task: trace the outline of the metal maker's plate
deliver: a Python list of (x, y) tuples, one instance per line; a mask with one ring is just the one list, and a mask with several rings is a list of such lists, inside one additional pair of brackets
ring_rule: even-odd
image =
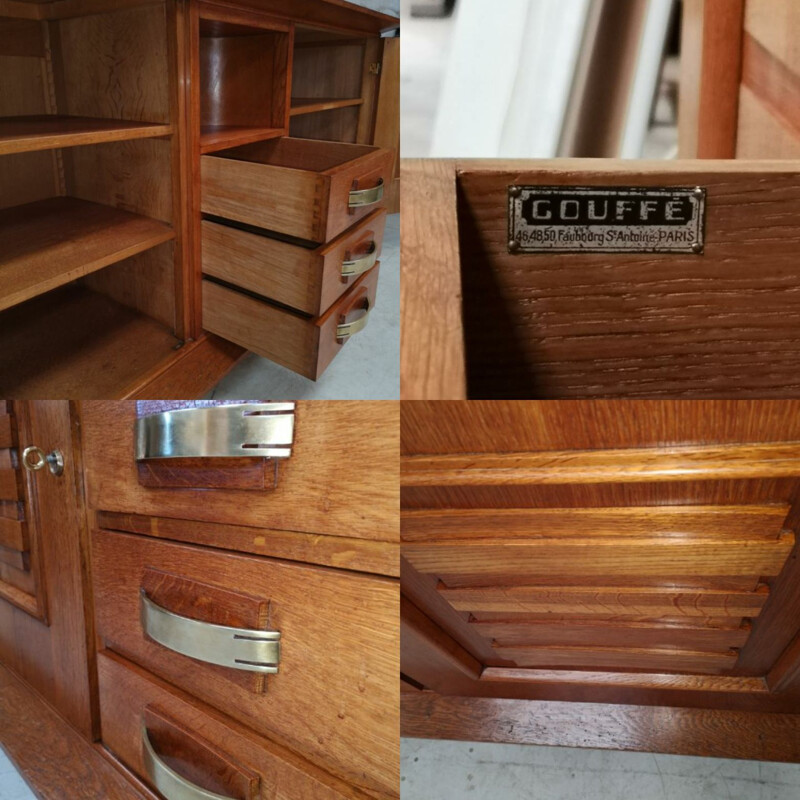
[(508, 186), (509, 253), (678, 253), (702, 254), (704, 245), (704, 225), (706, 190), (699, 187)]
[(244, 404), (189, 408), (167, 411), (141, 418), (136, 421), (136, 459), (203, 457), (252, 457), (285, 458), (290, 456), (294, 429), (294, 403), (250, 403)]

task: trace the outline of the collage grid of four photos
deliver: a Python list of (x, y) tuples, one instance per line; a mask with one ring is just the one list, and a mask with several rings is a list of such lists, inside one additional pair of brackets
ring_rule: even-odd
[(793, 0), (84, 0), (0, 0), (0, 800), (797, 800), (800, 788), (800, 2)]

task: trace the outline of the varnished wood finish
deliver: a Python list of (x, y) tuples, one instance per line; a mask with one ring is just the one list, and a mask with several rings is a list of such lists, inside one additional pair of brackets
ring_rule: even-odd
[(258, 457), (251, 458), (178, 458), (150, 459), (138, 462), (137, 467), (139, 484), (151, 488), (170, 488), (267, 490), (275, 487), (277, 476), (277, 465), (271, 460)]
[(379, 204), (350, 209), (348, 205), (351, 189), (371, 189), (381, 181), (389, 183), (392, 157), (390, 152), (368, 146), (288, 138), (282, 138), (236, 148), (201, 158), (202, 182), (202, 211), (314, 242), (327, 242), (373, 211)]
[(402, 166), (402, 181), (405, 188), (401, 200), (402, 231), (401, 332), (401, 395), (404, 400), (466, 399), (466, 384), (458, 223), (453, 162), (429, 160), (404, 161)]
[(73, 800), (155, 800), (155, 796), (147, 791), (140, 791), (108, 757), (103, 750), (94, 746), (82, 736), (33, 690), (4, 666), (0, 664), (0, 717), (4, 720), (0, 731), (0, 742), (13, 763), (22, 771), (28, 784), (41, 800), (62, 800), (66, 786)]
[(204, 324), (207, 330), (274, 361), (312, 380), (317, 380), (335, 357), (347, 343), (346, 339), (337, 339), (337, 328), (340, 323), (353, 321), (374, 307), (379, 273), (379, 263), (354, 281), (348, 290), (320, 316), (309, 318), (208, 280), (203, 280), (203, 302)]
[[(387, 580), (285, 562), (253, 558), (119, 533), (97, 532), (93, 538), (94, 576), (98, 633), (106, 646), (121, 653), (257, 731), (285, 743), (359, 787), (389, 794), (396, 787), (398, 762), (396, 731), (397, 699), (397, 636), (398, 594), (396, 584)], [(228, 590), (244, 591), (269, 603), (269, 625), (282, 634), (282, 654), (279, 673), (269, 677), (266, 695), (256, 695), (204, 666), (146, 639), (139, 623), (139, 590), (147, 566), (154, 563), (168, 573)], [(333, 677), (337, 682), (339, 703), (328, 700)], [(313, 720), (313, 725), (297, 725), (299, 719)]]
[(401, 730), (404, 736), (531, 744), (585, 747), (716, 757), (795, 762), (800, 761), (800, 714), (772, 714), (702, 709), (644, 707), (633, 705), (605, 705), (538, 701), (534, 703), (512, 700), (439, 697), (431, 693), (403, 694)]
[[(99, 656), (101, 707), (105, 740), (113, 753), (141, 777), (145, 774), (142, 759), (140, 726), (148, 708), (158, 709), (189, 731), (198, 733), (260, 778), (262, 795), (281, 800), (295, 800), (299, 797), (319, 800), (365, 800), (370, 796), (348, 786), (271, 740), (257, 735), (215, 710), (199, 703), (188, 695), (107, 650)], [(195, 765), (195, 774), (205, 766)]]
[(320, 316), (346, 291), (352, 286), (355, 279), (342, 277), (342, 261), (358, 259), (371, 251), (380, 256), (384, 232), (386, 212), (379, 209), (332, 241), (313, 249), (262, 234), (258, 228), (246, 231), (207, 220), (202, 221), (203, 241), (203, 269), (204, 273), (314, 316)]

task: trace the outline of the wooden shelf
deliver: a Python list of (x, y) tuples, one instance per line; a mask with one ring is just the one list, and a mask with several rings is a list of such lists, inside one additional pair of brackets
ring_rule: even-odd
[(172, 125), (85, 117), (52, 115), (0, 117), (0, 155), (143, 138), (163, 137), (173, 133)]
[(205, 154), (250, 143), (279, 137), (287, 135), (287, 131), (282, 128), (223, 126), (216, 127), (204, 126), (201, 132), (200, 146), (201, 154)]
[(111, 207), (70, 197), (56, 197), (0, 211), (0, 311), (10, 307), (174, 238), (174, 230), (165, 223)]
[(342, 99), (338, 98), (292, 98), (291, 104), (290, 116), (295, 116), (348, 107), (363, 105), (363, 99), (359, 97)]
[(108, 399), (124, 397), (176, 357), (175, 350), (181, 343), (165, 325), (108, 298), (78, 285), (69, 285), (3, 312), (0, 339), (0, 396), (19, 398), (43, 398)]

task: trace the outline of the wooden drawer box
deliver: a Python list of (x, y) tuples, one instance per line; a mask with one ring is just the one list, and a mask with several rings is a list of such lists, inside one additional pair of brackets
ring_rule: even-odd
[(380, 254), (387, 212), (382, 209), (374, 212), (331, 242), (314, 248), (262, 235), (257, 230), (247, 231), (206, 220), (202, 221), (202, 260), (204, 273), (314, 316), (320, 316), (345, 292), (352, 286), (357, 277), (375, 264)]
[[(263, 300), (207, 280), (203, 280), (203, 310), (204, 328), (284, 366), (312, 380), (317, 380), (346, 343), (347, 339), (365, 325), (369, 310), (374, 307), (379, 269), (377, 265), (356, 280), (350, 289), (321, 316), (309, 318), (270, 304)], [(354, 325), (350, 330), (342, 325)], [(345, 335), (345, 329), (353, 332)]]
[[(362, 789), (390, 793), (398, 781), (397, 717), (398, 625), (398, 586), (390, 580), (301, 564), (163, 542), (144, 537), (101, 531), (94, 533), (93, 567), (98, 633), (105, 645), (260, 733), (271, 736)], [(277, 674), (266, 676), (261, 673), (190, 658), (146, 636), (142, 619), (145, 597), (173, 614), (207, 623), (281, 632)], [(230, 643), (213, 651), (218, 656), (234, 658)]]
[(155, 754), (185, 780), (208, 791), (242, 800), (309, 798), (313, 800), (337, 800), (366, 797), (362, 793), (352, 789), (283, 748), (251, 733), (142, 670), (107, 651), (98, 656), (100, 704), (103, 743), (121, 761), (149, 785), (154, 786), (152, 775), (158, 770), (147, 764), (143, 725)]
[(243, 146), (201, 157), (202, 212), (246, 223), (313, 242), (325, 242), (334, 238), (382, 204), (383, 188), (391, 181), (392, 152), (371, 146), (290, 138), (286, 137)]

